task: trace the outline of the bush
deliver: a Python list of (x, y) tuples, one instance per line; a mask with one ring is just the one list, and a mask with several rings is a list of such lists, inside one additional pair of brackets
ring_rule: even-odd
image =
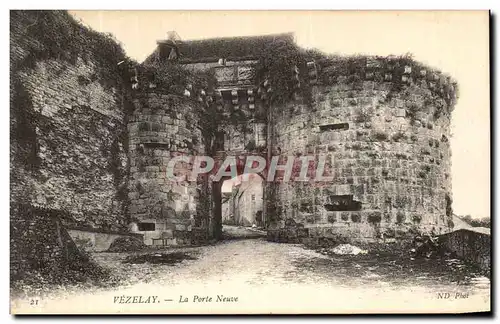
[(109, 269), (103, 268), (93, 260), (90, 254), (78, 248), (69, 234), (62, 225), (60, 218), (64, 217), (65, 211), (51, 209), (20, 204), (14, 204), (11, 208), (11, 274), (10, 278), (13, 290), (19, 291), (48, 289), (56, 285), (91, 283), (100, 284), (113, 279)]

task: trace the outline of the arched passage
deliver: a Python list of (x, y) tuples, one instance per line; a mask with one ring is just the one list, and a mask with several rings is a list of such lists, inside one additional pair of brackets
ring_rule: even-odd
[[(212, 227), (214, 238), (218, 239), (222, 239), (222, 229), (223, 223), (244, 226), (252, 226), (265, 227), (264, 204), (264, 176), (260, 173), (245, 173), (244, 160), (237, 159), (235, 171), (234, 175), (221, 177), (219, 181), (212, 181), (213, 214), (213, 220)], [(225, 170), (229, 171), (229, 167)]]
[(244, 174), (224, 181), (221, 187), (222, 202), (222, 225), (234, 225), (238, 226), (263, 228), (266, 225), (262, 217), (263, 209), (263, 180), (259, 175), (253, 174)]

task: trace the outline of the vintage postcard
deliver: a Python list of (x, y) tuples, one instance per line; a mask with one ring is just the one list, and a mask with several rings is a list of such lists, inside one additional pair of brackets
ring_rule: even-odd
[(10, 12), (10, 291), (11, 314), (368, 314), (489, 312), (491, 294), (489, 36), (489, 11), (35, 11), (15, 10)]

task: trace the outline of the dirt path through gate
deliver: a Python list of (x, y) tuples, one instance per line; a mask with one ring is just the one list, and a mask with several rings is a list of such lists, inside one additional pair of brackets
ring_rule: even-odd
[[(111, 268), (124, 279), (125, 284), (119, 288), (109, 289), (84, 289), (66, 287), (40, 298), (40, 307), (45, 307), (44, 312), (51, 311), (119, 312), (184, 313), (191, 311), (206, 313), (214, 312), (277, 313), (297, 312), (301, 313), (316, 312), (334, 313), (341, 312), (387, 312), (395, 308), (412, 312), (430, 312), (478, 309), (489, 310), (490, 285), (488, 280), (478, 275), (466, 275), (460, 271), (461, 267), (449, 267), (445, 264), (436, 266), (436, 260), (411, 261), (373, 255), (353, 256), (327, 256), (294, 244), (283, 244), (268, 242), (261, 238), (238, 240), (227, 240), (211, 246), (175, 249), (175, 253), (184, 253), (190, 257), (175, 263), (163, 264), (139, 263), (133, 264), (123, 262), (131, 253), (95, 253), (95, 258), (101, 264)], [(119, 302), (123, 295), (126, 301), (128, 296), (157, 296), (158, 303), (136, 304)], [(35, 313), (37, 308), (30, 307), (24, 298), (13, 302), (16, 308)], [(231, 297), (233, 301), (217, 302), (217, 296)], [(211, 302), (199, 301), (202, 297), (213, 297)]]

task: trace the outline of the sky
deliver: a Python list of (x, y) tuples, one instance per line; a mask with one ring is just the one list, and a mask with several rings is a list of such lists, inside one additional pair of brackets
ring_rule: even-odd
[(183, 40), (291, 32), (295, 34), (296, 42), (303, 47), (316, 48), (328, 53), (348, 55), (354, 54), (393, 55), (412, 53), (415, 59), (452, 76), (459, 84), (460, 96), (452, 116), (452, 166), (453, 206), (455, 214), (477, 217), (490, 217), (490, 168), (489, 37), (489, 13), (485, 11), (414, 11), (410, 12), (370, 11), (189, 11), (70, 11), (76, 18), (97, 31), (112, 33), (122, 45), (129, 56), (141, 62), (156, 48), (156, 40), (165, 39), (168, 31), (175, 30)]

